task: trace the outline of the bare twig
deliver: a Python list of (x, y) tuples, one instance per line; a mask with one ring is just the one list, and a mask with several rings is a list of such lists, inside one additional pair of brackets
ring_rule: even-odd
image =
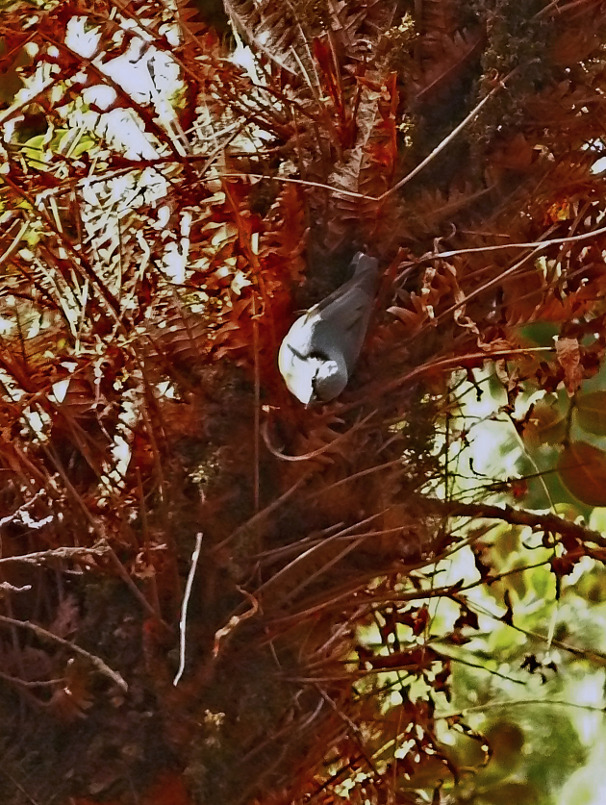
[(606, 227), (602, 227), (595, 230), (577, 235), (572, 235), (565, 237), (553, 238), (542, 241), (518, 242), (512, 242), (487, 246), (460, 249), (441, 252), (431, 252), (423, 255), (414, 262), (414, 265), (433, 259), (442, 259), (465, 254), (484, 253), (495, 251), (499, 251), (516, 248), (519, 249), (528, 248), (536, 250), (542, 250), (554, 245), (562, 245), (590, 239), (598, 235), (606, 234)]
[(6, 764), (4, 764), (0, 771), (13, 785), (27, 800), (31, 805), (40, 805), (39, 801), (34, 799), (25, 789), (9, 772), (6, 767)]
[(445, 720), (464, 716), (472, 712), (481, 712), (492, 709), (534, 705), (563, 706), (593, 712), (606, 713), (606, 708), (592, 705), (549, 699), (542, 699), (528, 698), (530, 699), (510, 700), (506, 700), (491, 702), (487, 702), (483, 704), (471, 706), (459, 711), (448, 713), (435, 713), (435, 719)]
[(101, 673), (109, 678), (124, 691), (128, 691), (128, 686), (122, 676), (108, 666), (102, 659), (97, 656), (92, 654), (79, 646), (29, 621), (24, 621), (2, 615), (0, 615), (0, 623), (16, 627), (25, 629), (33, 633), (42, 640), (57, 643), (65, 647), (69, 650), (85, 658)]
[(357, 422), (330, 442), (317, 449), (301, 455), (293, 456), (282, 453), (272, 444), (267, 428), (267, 419), (262, 428), (262, 433), (265, 444), (268, 450), (276, 457), (282, 460), (292, 462), (297, 462), (310, 460), (319, 456), (334, 448), (338, 444), (345, 440), (354, 432), (362, 428), (378, 411), (374, 410), (365, 417)]
[(454, 501), (444, 501), (433, 499), (427, 501), (430, 506), (452, 516), (462, 515), (474, 518), (485, 518), (501, 520), (513, 525), (529, 526), (534, 530), (538, 530), (565, 535), (584, 543), (591, 542), (602, 547), (606, 547), (606, 538), (600, 533), (551, 513), (541, 514), (514, 508), (508, 505), (501, 506), (478, 503), (465, 503)]
[(263, 509), (255, 513), (251, 518), (241, 525), (220, 543), (213, 547), (213, 552), (218, 554), (231, 542), (245, 532), (251, 529), (268, 517), (282, 505), (308, 480), (309, 473), (300, 477), (289, 489)]
[(13, 585), (6, 581), (2, 581), (0, 584), (0, 593), (9, 592), (13, 593), (26, 592), (31, 591), (32, 587), (31, 585), (25, 585), (20, 587)]
[(429, 164), (442, 151), (469, 125), (478, 114), (485, 104), (498, 92), (505, 87), (506, 83), (516, 70), (512, 71), (496, 85), (446, 137), (435, 147), (427, 157), (423, 160), (409, 173), (393, 186), (378, 197), (379, 202), (383, 200), (394, 193), (409, 182)]
[(86, 558), (88, 556), (101, 556), (109, 552), (109, 547), (104, 545), (89, 548), (81, 547), (70, 547), (66, 546), (47, 550), (34, 552), (27, 554), (4, 557), (0, 558), (0, 564), (13, 563), (28, 563), (37, 564), (52, 560), (61, 559)]
[(452, 356), (433, 361), (429, 361), (413, 369), (409, 372), (381, 386), (373, 388), (371, 393), (366, 392), (364, 396), (360, 395), (355, 400), (338, 406), (337, 413), (343, 413), (358, 406), (362, 399), (368, 399), (385, 394), (429, 373), (438, 372), (447, 372), (477, 362), (481, 364), (486, 361), (504, 359), (544, 352), (554, 353), (555, 347), (538, 347), (489, 350)]
[(223, 641), (232, 634), (233, 631), (238, 627), (240, 623), (254, 616), (259, 610), (259, 603), (255, 596), (254, 596), (239, 586), (237, 586), (238, 591), (247, 598), (251, 605), (251, 608), (242, 614), (232, 616), (224, 627), (217, 630), (214, 636), (213, 655), (214, 658), (218, 657)]

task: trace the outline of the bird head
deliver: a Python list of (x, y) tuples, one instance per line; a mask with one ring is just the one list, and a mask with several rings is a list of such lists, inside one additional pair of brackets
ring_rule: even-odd
[(320, 401), (325, 402), (337, 397), (346, 387), (348, 380), (347, 368), (343, 360), (332, 360), (320, 355), (301, 356), (291, 347), (287, 345), (280, 350), (279, 363), (280, 369), (289, 390), (299, 401), (305, 405)]
[(340, 395), (345, 388), (348, 382), (348, 375), (347, 368), (344, 361), (311, 359), (317, 361), (317, 366), (312, 381), (313, 395), (312, 400), (329, 401)]

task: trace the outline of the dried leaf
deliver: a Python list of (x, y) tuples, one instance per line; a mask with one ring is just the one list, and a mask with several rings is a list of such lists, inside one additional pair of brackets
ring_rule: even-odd
[(603, 451), (584, 441), (577, 441), (569, 444), (562, 453), (558, 462), (557, 469), (562, 481), (571, 494), (587, 505), (594, 506), (606, 506), (606, 455)]
[(564, 370), (565, 376), (564, 380), (567, 391), (572, 395), (580, 386), (583, 379), (583, 374), (580, 362), (580, 347), (577, 339), (569, 338), (561, 338), (556, 341), (556, 356), (558, 362)]

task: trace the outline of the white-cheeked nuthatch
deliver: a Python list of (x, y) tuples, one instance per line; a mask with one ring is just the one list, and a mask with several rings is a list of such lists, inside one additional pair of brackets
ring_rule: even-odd
[(349, 265), (354, 271), (352, 278), (314, 306), (296, 320), (284, 338), (279, 351), (278, 360), (279, 369), (289, 390), (298, 400), (306, 405), (315, 401), (328, 401), (338, 396), (345, 388), (352, 374), (364, 341), (375, 297), (378, 275), (378, 260), (362, 252), (357, 252)]

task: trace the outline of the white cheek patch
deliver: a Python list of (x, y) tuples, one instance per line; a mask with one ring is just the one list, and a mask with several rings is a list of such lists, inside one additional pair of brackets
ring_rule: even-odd
[(317, 370), (317, 379), (322, 380), (333, 376), (338, 373), (339, 369), (338, 364), (334, 361), (328, 360), (319, 364)]
[(347, 384), (348, 378), (347, 369), (343, 360), (340, 365), (337, 361), (331, 360), (322, 363), (319, 367), (315, 380), (315, 390), (318, 398), (324, 401), (328, 401), (335, 398), (343, 391)]
[(316, 375), (319, 367), (319, 362), (315, 359), (311, 359), (303, 360), (294, 355), (287, 372), (284, 375), (287, 386), (291, 392), (298, 400), (304, 404), (308, 404), (312, 398), (313, 392), (313, 386), (312, 381)]

